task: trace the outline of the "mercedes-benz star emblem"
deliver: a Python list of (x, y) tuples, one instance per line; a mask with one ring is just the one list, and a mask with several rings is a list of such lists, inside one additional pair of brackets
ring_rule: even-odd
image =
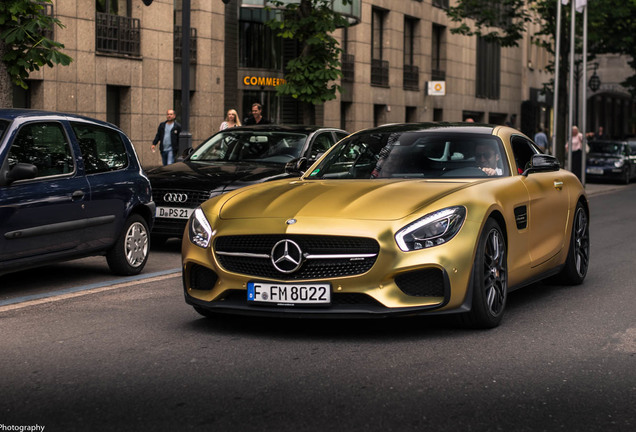
[(295, 272), (301, 267), (303, 260), (303, 254), (299, 245), (293, 241), (288, 239), (284, 239), (276, 243), (272, 249), (270, 255), (272, 263), (277, 270), (286, 274)]
[(165, 202), (176, 203), (183, 203), (187, 202), (188, 198), (188, 195), (184, 193), (166, 193), (163, 197), (163, 198)]

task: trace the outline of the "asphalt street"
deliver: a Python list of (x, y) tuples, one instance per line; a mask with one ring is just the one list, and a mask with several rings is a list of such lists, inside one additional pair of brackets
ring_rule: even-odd
[[(44, 425), (47, 431), (324, 431), (627, 431), (636, 430), (636, 301), (633, 284), (636, 186), (607, 186), (590, 193), (592, 260), (586, 283), (576, 287), (536, 284), (511, 294), (503, 324), (489, 332), (463, 329), (447, 318), (313, 321), (229, 317), (210, 320), (202, 318), (183, 302), (179, 273), (167, 274), (147, 280), (133, 280), (74, 293), (0, 306), (0, 349), (0, 425)], [(73, 276), (66, 274), (67, 284), (73, 284)]]

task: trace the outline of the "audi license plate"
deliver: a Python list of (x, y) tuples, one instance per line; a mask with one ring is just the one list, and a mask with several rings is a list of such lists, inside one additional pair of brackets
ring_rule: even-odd
[(161, 218), (184, 219), (189, 219), (194, 210), (194, 209), (189, 208), (165, 207), (156, 207), (156, 217)]
[(603, 175), (604, 173), (604, 172), (603, 168), (593, 167), (589, 167), (586, 169), (586, 173), (596, 175)]
[(248, 282), (247, 298), (248, 302), (273, 303), (284, 306), (285, 305), (328, 305), (331, 301), (331, 286), (327, 283), (280, 283), (258, 282)]

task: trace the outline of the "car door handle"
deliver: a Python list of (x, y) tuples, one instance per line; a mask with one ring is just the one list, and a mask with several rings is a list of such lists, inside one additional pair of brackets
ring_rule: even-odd
[(71, 197), (73, 201), (81, 200), (84, 196), (85, 194), (83, 191), (79, 190), (73, 192)]
[(563, 188), (563, 181), (555, 180), (554, 183), (554, 188), (558, 190), (562, 190)]

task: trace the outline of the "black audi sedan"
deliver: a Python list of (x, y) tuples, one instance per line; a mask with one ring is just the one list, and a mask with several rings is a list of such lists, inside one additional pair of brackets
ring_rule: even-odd
[(155, 243), (171, 237), (181, 238), (187, 221), (196, 207), (211, 197), (249, 185), (292, 176), (294, 171), (299, 171), (313, 162), (336, 142), (348, 135), (346, 131), (334, 128), (310, 126), (261, 125), (226, 129), (215, 134), (206, 140), (181, 162), (150, 170), (147, 173), (152, 185), (153, 197), (157, 205), (155, 224), (151, 234)]
[(586, 161), (586, 179), (599, 181), (608, 180), (618, 181), (627, 185), (636, 175), (636, 153), (632, 152), (630, 145), (625, 141), (611, 140), (599, 140), (588, 142), (589, 150)]

